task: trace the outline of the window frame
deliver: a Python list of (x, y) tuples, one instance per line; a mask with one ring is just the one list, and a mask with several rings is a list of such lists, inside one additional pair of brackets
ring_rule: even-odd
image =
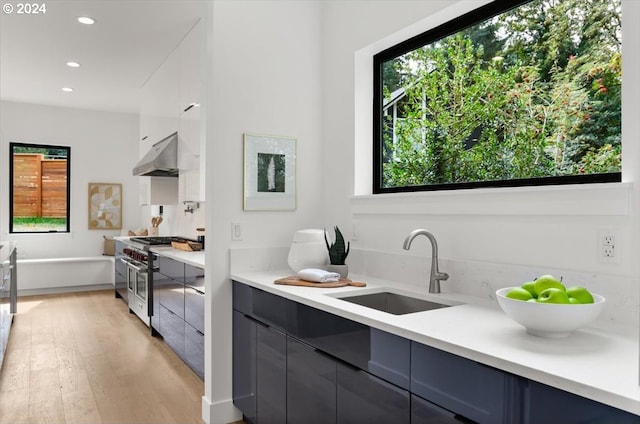
[[(71, 147), (67, 146), (35, 143), (11, 142), (9, 144), (9, 234), (63, 234), (70, 233), (71, 221), (70, 208), (71, 210)], [(67, 151), (66, 175), (67, 179), (66, 188), (66, 230), (26, 231), (15, 231), (13, 223), (14, 211), (14, 147), (26, 147), (46, 149), (63, 149)]]
[(383, 106), (384, 100), (382, 90), (383, 63), (399, 56), (460, 31), (468, 27), (527, 3), (534, 0), (502, 0), (489, 3), (461, 15), (426, 31), (411, 37), (373, 55), (373, 143), (372, 194), (439, 191), (446, 190), (458, 190), (484, 188), (529, 187), (534, 186), (554, 186), (574, 184), (617, 183), (622, 182), (622, 172), (576, 175), (524, 178), (505, 180), (482, 181), (391, 187), (383, 187)]

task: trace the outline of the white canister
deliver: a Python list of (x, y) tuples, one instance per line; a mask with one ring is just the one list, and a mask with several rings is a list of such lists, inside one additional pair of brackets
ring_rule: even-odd
[(296, 272), (306, 268), (318, 268), (323, 269), (328, 261), (328, 254), (324, 239), (324, 231), (320, 229), (303, 229), (295, 232), (288, 256), (288, 265)]

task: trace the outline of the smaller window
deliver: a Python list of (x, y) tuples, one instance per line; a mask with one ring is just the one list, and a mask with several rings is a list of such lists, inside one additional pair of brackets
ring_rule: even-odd
[(37, 233), (70, 232), (70, 227), (70, 177), (70, 147), (36, 144), (10, 143), (10, 212), (9, 233)]

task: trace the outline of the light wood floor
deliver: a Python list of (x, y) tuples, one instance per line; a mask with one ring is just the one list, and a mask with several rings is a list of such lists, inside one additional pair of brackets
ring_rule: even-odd
[(130, 314), (122, 300), (114, 298), (113, 290), (59, 295), (27, 297), (20, 298), (12, 328), (6, 356), (0, 374), (0, 423), (50, 423), (61, 424), (80, 423), (84, 424), (101, 423), (201, 423), (201, 398), (204, 388), (203, 382), (160, 340), (150, 336), (148, 328), (134, 315)]

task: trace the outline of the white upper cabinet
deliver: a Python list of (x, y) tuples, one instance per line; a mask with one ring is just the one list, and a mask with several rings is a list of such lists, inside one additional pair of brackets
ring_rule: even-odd
[(177, 131), (179, 127), (179, 114), (180, 94), (178, 82), (180, 73), (179, 59), (174, 51), (152, 75), (142, 88), (140, 113), (141, 143), (148, 148), (141, 148), (141, 154), (146, 152), (154, 144)]
[(199, 22), (187, 35), (177, 50), (177, 55), (180, 59), (180, 105), (178, 161), (180, 185), (179, 196), (179, 202), (194, 201), (204, 202), (204, 173), (205, 169), (203, 165), (204, 157), (204, 123), (201, 117), (203, 106), (202, 101), (205, 49), (203, 23)]
[[(178, 80), (180, 72), (179, 59), (174, 51), (151, 76), (142, 87), (140, 101), (140, 140), (139, 157), (142, 158), (151, 148), (154, 144), (179, 130), (179, 105), (180, 101)], [(176, 177), (150, 177), (140, 176), (139, 181), (139, 205), (166, 205), (177, 204), (179, 199), (178, 192), (179, 183)]]
[(185, 37), (178, 47), (173, 51), (143, 86), (141, 93), (140, 108), (140, 157), (147, 153), (154, 144), (177, 131), (178, 135), (178, 160), (179, 176), (171, 183), (162, 180), (173, 178), (167, 177), (140, 177), (140, 204), (175, 204), (188, 201), (204, 201), (204, 122), (201, 118), (205, 49), (203, 24), (199, 21)]

